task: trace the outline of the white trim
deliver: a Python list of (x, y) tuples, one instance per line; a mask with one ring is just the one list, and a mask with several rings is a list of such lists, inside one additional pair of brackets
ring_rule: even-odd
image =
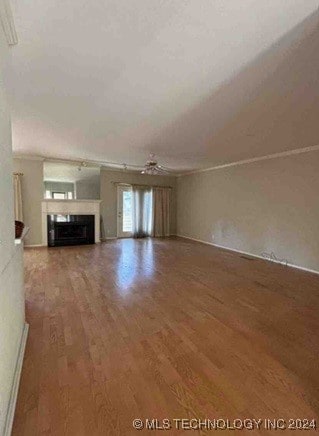
[(214, 244), (203, 240), (197, 239), (190, 237), (178, 234), (174, 235), (180, 238), (187, 239), (197, 242), (202, 243), (204, 244), (213, 246)]
[(33, 248), (44, 247), (47, 245), (41, 244), (31, 244), (29, 245), (24, 245), (24, 248)]
[(51, 202), (55, 204), (58, 203), (62, 202), (65, 203), (76, 203), (74, 202), (81, 203), (88, 203), (86, 202), (93, 203), (100, 203), (103, 201), (99, 199), (44, 199), (43, 198), (42, 203), (49, 203)]
[[(102, 173), (102, 171), (107, 172), (116, 172), (128, 174), (140, 174), (143, 168), (142, 166), (136, 169), (130, 168), (131, 167), (128, 163), (127, 165), (127, 169), (120, 168), (116, 167), (108, 166), (101, 164), (100, 168)], [(172, 176), (177, 176), (177, 174), (176, 174)]]
[[(123, 170), (123, 164), (119, 163), (108, 163), (104, 161), (100, 161), (84, 159), (74, 159), (47, 157), (30, 154), (21, 154), (13, 152), (13, 158), (21, 159), (38, 160), (52, 162), (57, 162), (74, 164), (78, 164), (85, 161), (88, 165), (99, 166), (102, 171), (115, 171), (129, 173), (139, 173), (143, 166), (126, 164), (128, 169)], [(179, 172), (172, 172), (166, 176), (177, 177), (181, 177), (198, 173), (221, 169), (236, 166), (267, 160), (310, 152), (319, 150), (319, 143), (317, 145), (295, 149), (287, 151), (275, 153), (258, 157), (232, 162), (211, 167), (178, 173)]]
[(185, 173), (181, 173), (176, 177), (181, 177), (198, 173), (206, 172), (214, 170), (222, 169), (230, 167), (248, 164), (261, 161), (274, 159), (277, 158), (300, 154), (319, 150), (319, 144), (313, 146), (307, 147), (281, 152), (276, 153), (248, 159), (238, 161), (224, 164), (208, 168), (195, 170)]
[[(139, 165), (120, 163), (101, 161), (92, 160), (88, 159), (79, 159), (47, 157), (38, 155), (30, 154), (22, 154), (13, 151), (13, 159), (32, 160), (41, 161), (45, 162), (49, 162), (64, 163), (72, 165), (78, 165), (84, 162), (89, 166), (98, 168), (102, 171), (111, 172), (118, 172), (128, 174), (140, 174), (144, 167), (143, 165)], [(162, 177), (177, 177), (179, 173), (171, 171), (173, 172), (166, 174), (159, 175)], [(127, 167), (124, 170), (124, 165)]]
[[(2, 275), (12, 260), (15, 255), (16, 251), (14, 249), (11, 255), (8, 260), (4, 266), (1, 265), (2, 269), (0, 269), (0, 275)], [(21, 249), (18, 247), (21, 247), (21, 244), (17, 244), (15, 239), (14, 241), (14, 248), (17, 249)]]
[(101, 200), (65, 200), (43, 199), (42, 202), (42, 245), (48, 245), (47, 219), (47, 215), (58, 214), (85, 215), (89, 214), (94, 215), (95, 231), (94, 243), (100, 243), (100, 206)]
[[(117, 207), (116, 211), (117, 217), (117, 238), (130, 238), (134, 235), (132, 231), (124, 231), (122, 230), (124, 217), (123, 216), (123, 192), (126, 191), (132, 192), (132, 185), (128, 184), (122, 185), (118, 184), (117, 187)], [(132, 197), (132, 201), (133, 203), (133, 199)], [(120, 213), (121, 211), (121, 215), (119, 215)]]
[[(13, 150), (13, 158), (16, 159), (27, 160), (44, 161), (45, 159), (46, 158), (37, 155), (29, 154), (31, 155), (25, 154), (15, 153)], [(81, 162), (77, 162), (78, 164)]]
[(8, 45), (14, 45), (18, 43), (18, 40), (14, 22), (10, 4), (8, 0), (0, 0), (0, 19), (7, 41)]
[(11, 434), (14, 417), (19, 387), (24, 356), (29, 328), (29, 324), (25, 323), (21, 338), (20, 346), (17, 360), (15, 370), (12, 388), (5, 424), (4, 436), (10, 436)]
[(176, 235), (178, 237), (191, 240), (197, 242), (216, 247), (217, 248), (223, 249), (242, 254), (253, 257), (258, 258), (262, 260), (268, 261), (280, 264), (297, 269), (312, 273), (319, 274), (319, 271), (307, 268), (293, 264), (290, 263), (284, 264), (280, 261), (278, 261), (274, 259), (270, 259), (266, 257), (264, 257), (260, 255), (253, 254), (249, 252), (243, 251), (236, 249), (216, 244), (202, 240), (178, 234)]
[[(84, 162), (90, 166), (97, 167), (105, 171), (115, 171), (129, 173), (139, 173), (144, 168), (143, 165), (137, 165), (120, 163), (101, 161), (94, 160), (81, 158), (71, 158), (47, 157), (39, 155), (29, 154), (23, 154), (13, 151), (13, 159), (36, 160), (46, 162), (66, 163), (72, 165), (78, 165)], [(124, 169), (124, 165), (126, 165), (128, 169)]]

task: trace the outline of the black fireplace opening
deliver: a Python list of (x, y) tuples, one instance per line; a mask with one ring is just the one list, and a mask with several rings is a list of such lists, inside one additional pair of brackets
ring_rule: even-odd
[(48, 246), (52, 247), (57, 246), (76, 245), (91, 244), (95, 244), (95, 230), (94, 215), (47, 215), (48, 231)]

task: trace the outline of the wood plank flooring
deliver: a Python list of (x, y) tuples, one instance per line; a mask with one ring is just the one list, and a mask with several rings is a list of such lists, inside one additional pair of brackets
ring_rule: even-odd
[[(241, 255), (179, 238), (166, 239), (117, 240), (93, 246), (25, 249), (27, 323), (30, 327), (13, 431), (13, 436), (58, 435), (72, 436), (154, 434), (153, 430), (134, 430), (131, 423), (134, 418), (163, 420), (176, 418), (271, 419), (319, 418), (319, 276), (257, 259), (248, 259)], [(203, 427), (199, 430), (178, 429), (173, 426), (164, 434), (215, 434)], [(274, 434), (263, 426), (259, 429), (234, 431), (239, 434)], [(316, 434), (311, 429), (301, 434)], [(230, 430), (220, 434), (235, 434)]]

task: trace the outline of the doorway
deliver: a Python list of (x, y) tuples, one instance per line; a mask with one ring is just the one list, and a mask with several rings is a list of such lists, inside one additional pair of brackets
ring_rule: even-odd
[(117, 192), (118, 196), (117, 219), (117, 237), (122, 238), (132, 237), (133, 230), (132, 211), (132, 187), (128, 186), (118, 186), (118, 190)]

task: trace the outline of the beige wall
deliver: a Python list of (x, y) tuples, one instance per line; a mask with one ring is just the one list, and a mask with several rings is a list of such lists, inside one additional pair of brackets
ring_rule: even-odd
[(102, 206), (101, 204), (105, 237), (117, 237), (117, 187), (111, 181), (126, 183), (165, 186), (172, 186), (171, 207), (171, 235), (176, 233), (176, 177), (160, 176), (153, 176), (143, 175), (139, 173), (115, 171), (101, 170), (101, 194)]
[(178, 178), (178, 206), (177, 210), (178, 234), (258, 255), (273, 251), (278, 258), (286, 258), (292, 264), (319, 271), (319, 152), (317, 151), (221, 169), (198, 173)]
[[(2, 30), (1, 21), (0, 24), (0, 179), (0, 239), (0, 257), (2, 262), (6, 264), (12, 255), (14, 247), (13, 246), (14, 235), (13, 202), (11, 201), (13, 197), (12, 170), (12, 156), (11, 125), (8, 101), (5, 83), (9, 75), (11, 58), (5, 37)], [(12, 225), (7, 224), (12, 222)]]
[(13, 161), (13, 167), (15, 172), (20, 172), (24, 174), (22, 178), (22, 188), (23, 208), (24, 222), (26, 226), (31, 227), (26, 237), (25, 242), (26, 245), (38, 245), (42, 244), (42, 227), (41, 204), (44, 197), (43, 168), (43, 162), (39, 160), (23, 159), (19, 159), (15, 158)]
[(0, 23), (0, 157), (0, 206), (1, 210), (0, 217), (0, 435), (4, 434), (5, 428), (8, 432), (9, 421), (7, 419), (15, 372), (24, 325), (24, 301), (23, 278), (22, 245), (15, 245), (14, 233), (12, 165), (12, 150), (10, 114), (5, 84), (10, 72), (11, 55)]
[(75, 186), (76, 196), (77, 199), (100, 199), (100, 175), (97, 176), (87, 180), (79, 180), (75, 182)]

